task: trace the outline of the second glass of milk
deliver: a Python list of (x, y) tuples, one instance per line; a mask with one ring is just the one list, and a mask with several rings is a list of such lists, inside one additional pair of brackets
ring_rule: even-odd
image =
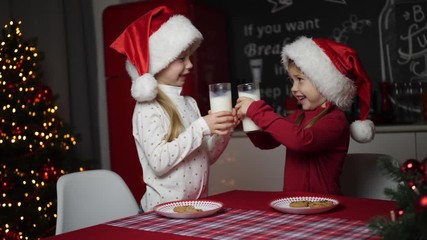
[[(237, 86), (238, 93), (239, 97), (248, 97), (256, 101), (256, 100), (260, 100), (260, 90), (258, 85), (254, 83), (245, 83)], [(246, 132), (257, 131), (261, 129), (248, 117), (246, 115), (245, 117), (242, 121), (243, 127), (244, 132)]]
[(232, 101), (231, 84), (229, 83), (216, 83), (214, 84), (210, 84), (209, 86), (210, 108), (212, 112), (227, 111), (232, 111)]

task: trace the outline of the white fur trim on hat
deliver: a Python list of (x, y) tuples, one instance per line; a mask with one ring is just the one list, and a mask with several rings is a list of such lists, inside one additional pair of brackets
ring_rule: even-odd
[(356, 141), (360, 143), (366, 143), (371, 141), (374, 139), (375, 131), (375, 127), (374, 123), (370, 120), (357, 120), (352, 123), (351, 123), (350, 127), (351, 137)]
[(282, 62), (287, 70), (289, 59), (292, 59), (296, 64), (312, 82), (323, 96), (329, 101), (333, 103), (342, 110), (346, 110), (350, 108), (354, 97), (357, 91), (354, 82), (341, 73), (334, 65), (331, 60), (315, 42), (312, 39), (302, 36), (292, 43), (285, 46), (282, 51)]
[(181, 15), (174, 15), (167, 21), (155, 32), (149, 37), (149, 50), (150, 54), (149, 65), (149, 73), (154, 75), (166, 67), (180, 55), (182, 51), (183, 51), (192, 46), (191, 53), (198, 48), (203, 38), (198, 29), (194, 27), (189, 19)]
[(132, 97), (137, 101), (139, 102), (150, 101), (154, 99), (157, 95), (158, 91), (157, 87), (158, 85), (157, 81), (153, 76), (152, 74), (148, 73), (144, 74), (140, 77), (138, 73), (135, 66), (133, 65), (127, 60), (126, 63), (126, 69), (128, 72), (132, 80), (131, 93)]

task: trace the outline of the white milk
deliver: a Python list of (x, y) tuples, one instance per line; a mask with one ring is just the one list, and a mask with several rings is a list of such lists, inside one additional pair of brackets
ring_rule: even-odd
[[(243, 126), (243, 130), (246, 132), (248, 132), (260, 130), (260, 129), (249, 117), (245, 116), (245, 117), (242, 121)], [(248, 97), (253, 99), (254, 100), (260, 100), (260, 98), (259, 94), (255, 94), (244, 92), (239, 92), (239, 97)]]
[(232, 104), (231, 91), (227, 91), (224, 95), (212, 97), (210, 99), (210, 108), (212, 112), (227, 111), (232, 111)]

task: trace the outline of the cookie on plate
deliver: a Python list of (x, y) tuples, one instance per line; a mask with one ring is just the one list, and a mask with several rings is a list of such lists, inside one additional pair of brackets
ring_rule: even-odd
[(319, 201), (315, 201), (309, 202), (308, 206), (311, 208), (317, 208), (329, 206), (333, 205), (333, 202), (328, 200), (321, 200)]
[(294, 202), (290, 202), (289, 206), (294, 208), (307, 207), (308, 207), (309, 203), (309, 201), (292, 201)]
[(203, 211), (200, 209), (198, 209), (191, 205), (185, 205), (183, 206), (178, 206), (174, 207), (173, 211), (179, 213), (191, 213)]

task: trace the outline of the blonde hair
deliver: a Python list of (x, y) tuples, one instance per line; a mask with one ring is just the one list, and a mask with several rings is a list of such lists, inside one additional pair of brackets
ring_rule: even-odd
[(164, 108), (168, 115), (169, 115), (171, 124), (170, 127), (168, 134), (165, 139), (168, 142), (170, 142), (179, 136), (179, 135), (182, 131), (183, 127), (183, 124), (181, 120), (177, 109), (176, 106), (165, 93), (158, 89), (158, 93), (156, 97), (156, 101), (158, 101), (160, 105)]
[[(311, 127), (324, 116), (327, 114), (329, 109), (327, 108), (325, 108), (317, 115), (313, 118), (306, 124), (305, 128), (309, 128)], [(305, 114), (300, 114), (302, 115), (299, 115), (295, 122), (296, 125), (299, 126), (300, 126), (302, 122), (305, 117)]]
[[(324, 116), (328, 113), (329, 109), (330, 108), (325, 108), (317, 115), (313, 118), (306, 124), (305, 128), (309, 128), (311, 127)], [(288, 64), (288, 72), (290, 67), (295, 67), (298, 72), (304, 74), (304, 73), (295, 63), (292, 59), (289, 59)], [(300, 114), (295, 121), (296, 126), (300, 126), (305, 117), (305, 114)]]

